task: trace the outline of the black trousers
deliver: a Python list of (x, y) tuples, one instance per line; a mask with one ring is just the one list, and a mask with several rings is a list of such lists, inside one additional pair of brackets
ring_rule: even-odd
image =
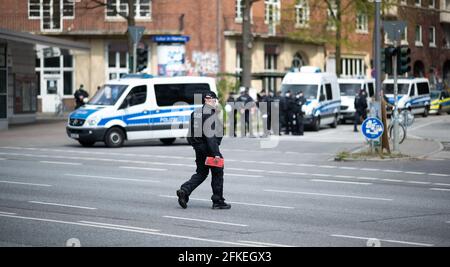
[(296, 121), (295, 134), (299, 135), (303, 135), (304, 133), (304, 127), (303, 118), (303, 114), (299, 113), (296, 113)]
[(215, 203), (220, 202), (225, 200), (223, 197), (223, 174), (224, 176), (223, 168), (212, 167), (205, 165), (206, 156), (210, 156), (207, 150), (206, 145), (202, 145), (198, 147), (194, 147), (195, 152), (196, 156), (196, 173), (192, 175), (190, 179), (181, 186), (181, 189), (185, 191), (189, 195), (206, 179), (209, 173), (209, 170), (211, 170), (212, 177), (211, 184), (213, 194), (211, 200)]

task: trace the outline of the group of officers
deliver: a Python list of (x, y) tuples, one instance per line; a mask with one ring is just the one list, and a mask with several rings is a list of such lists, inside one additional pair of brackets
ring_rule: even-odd
[[(275, 95), (272, 91), (268, 95), (264, 89), (259, 95), (258, 93), (256, 101), (250, 96), (248, 88), (242, 88), (238, 97), (234, 98), (231, 94), (226, 103), (233, 103), (235, 108), (237, 103), (243, 104), (237, 108), (229, 112), (235, 113), (230, 115), (234, 116), (234, 120), (233, 135), (236, 136), (237, 111), (241, 113), (241, 116), (245, 116), (244, 135), (245, 137), (249, 132), (251, 136), (250, 125), (250, 114), (252, 110), (249, 106), (259, 107), (260, 108), (263, 125), (264, 135), (276, 134), (272, 128), (272, 108), (278, 109), (279, 113), (279, 134), (304, 135), (304, 117), (303, 106), (307, 102), (302, 91), (300, 91), (295, 94), (290, 91), (283, 93), (279, 92)], [(265, 103), (265, 108), (262, 108), (261, 103)]]

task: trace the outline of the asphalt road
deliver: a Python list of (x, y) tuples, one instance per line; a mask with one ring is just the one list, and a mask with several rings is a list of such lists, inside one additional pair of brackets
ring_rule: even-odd
[[(107, 149), (100, 144), (90, 149), (82, 147), (65, 136), (63, 122), (46, 122), (33, 125), (15, 127), (8, 131), (0, 133), (0, 246), (62, 246), (78, 244), (82, 246), (159, 246), (163, 247), (258, 246), (367, 246), (368, 242), (388, 246), (450, 246), (450, 160), (443, 158), (415, 161), (354, 162), (336, 162), (332, 160), (339, 151), (356, 149), (361, 146), (362, 138), (351, 131), (353, 125), (341, 125), (336, 129), (324, 129), (318, 133), (307, 131), (305, 137), (281, 137), (276, 145), (257, 139), (224, 139), (222, 150), (226, 160), (224, 196), (233, 207), (229, 210), (211, 210), (210, 177), (192, 194), (186, 210), (178, 206), (175, 191), (195, 170), (193, 150), (182, 139), (172, 146), (164, 146), (154, 141), (128, 144), (121, 149)], [(450, 141), (448, 116), (417, 120), (412, 135)]]

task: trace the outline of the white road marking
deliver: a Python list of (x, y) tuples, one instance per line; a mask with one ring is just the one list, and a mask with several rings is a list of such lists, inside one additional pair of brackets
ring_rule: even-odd
[(204, 222), (208, 223), (219, 224), (235, 226), (247, 227), (248, 225), (232, 223), (222, 222), (207, 220), (200, 219), (188, 218), (183, 217), (169, 216), (162, 216), (165, 218), (175, 219), (180, 220), (184, 220), (193, 221)]
[(381, 178), (367, 177), (355, 177), (356, 179), (367, 180), (378, 180)]
[(129, 229), (140, 230), (142, 230), (156, 232), (160, 231), (161, 230), (145, 228), (129, 226), (121, 225), (111, 224), (95, 222), (87, 221), (78, 221), (81, 223), (91, 224), (104, 226), (117, 227)]
[(0, 183), (12, 184), (23, 185), (37, 186), (44, 187), (50, 187), (53, 185), (44, 184), (28, 183), (23, 182), (7, 181), (1, 180)]
[(450, 175), (446, 174), (433, 173), (429, 173), (428, 175), (435, 176), (443, 177), (447, 177), (450, 176)]
[(340, 178), (356, 178), (353, 176), (341, 175), (337, 175), (333, 177)]
[(333, 169), (337, 168), (337, 166), (327, 165), (320, 165), (317, 167), (324, 168)]
[(0, 158), (0, 161), (6, 160), (6, 158)]
[(87, 178), (103, 179), (110, 180), (129, 181), (139, 182), (158, 183), (161, 181), (153, 180), (140, 179), (128, 178), (120, 178), (116, 177), (98, 176), (90, 175), (72, 174), (63, 174), (66, 176), (80, 177)]
[(339, 167), (339, 169), (352, 170), (357, 170), (357, 168), (353, 167)]
[(225, 176), (230, 176), (245, 177), (260, 178), (264, 177), (263, 176), (259, 175), (250, 175), (238, 174), (230, 173), (226, 173)]
[(424, 184), (422, 185), (432, 184), (429, 182), (415, 181), (407, 181), (407, 183), (416, 184)]
[(280, 171), (267, 171), (268, 173), (277, 174), (285, 174), (288, 172)]
[(40, 161), (40, 163), (51, 164), (69, 165), (79, 166), (83, 164), (82, 163), (78, 163), (66, 162), (48, 161)]
[[(228, 203), (233, 204), (243, 205), (252, 206), (264, 207), (275, 208), (290, 209), (294, 209), (294, 207), (284, 206), (271, 205), (261, 204), (252, 203), (236, 202), (227, 201)], [(195, 200), (199, 201), (212, 202), (210, 201), (212, 200), (208, 199), (190, 198), (190, 200)], [(159, 195), (160, 197), (171, 198), (178, 198), (175, 196), (163, 195)]]
[(0, 214), (7, 215), (16, 215), (16, 213), (13, 213), (0, 211)]
[(392, 170), (382, 170), (383, 172), (394, 173), (401, 173), (404, 171)]
[(255, 241), (250, 241), (240, 240), (237, 242), (247, 243), (257, 245), (259, 245), (273, 247), (292, 247), (294, 246), (286, 245), (270, 243), (259, 242)]
[(430, 188), (430, 190), (439, 191), (450, 191), (450, 189), (442, 188)]
[(395, 182), (399, 183), (404, 182), (402, 180), (392, 179), (380, 179), (383, 181), (391, 182)]
[(168, 237), (184, 239), (199, 241), (206, 242), (223, 244), (237, 246), (247, 246), (252, 247), (253, 245), (242, 243), (226, 241), (209, 239), (186, 236), (167, 234), (146, 230), (142, 230), (134, 229), (127, 227), (126, 228), (122, 227), (115, 227), (97, 223), (94, 224), (90, 223), (89, 224), (85, 223), (64, 221), (48, 219), (28, 217), (12, 215), (0, 214), (0, 217), (5, 217), (21, 219), (26, 220), (39, 221), (72, 225), (82, 226), (89, 227), (115, 230), (135, 233), (139, 233), (151, 235)]
[(347, 184), (364, 185), (372, 185), (372, 183), (353, 182), (344, 181), (330, 180), (313, 179), (311, 179), (311, 181), (316, 182), (334, 183)]
[[(383, 242), (394, 243), (404, 244), (409, 245), (421, 246), (430, 247), (435, 245), (433, 244), (422, 243), (412, 242), (400, 241), (396, 240), (376, 239)], [(342, 235), (334, 234), (330, 236), (337, 237), (353, 239), (368, 240), (373, 238), (364, 237), (352, 236), (346, 235)]]
[(379, 169), (371, 168), (361, 168), (362, 171), (379, 171)]
[(139, 170), (156, 171), (168, 171), (168, 169), (152, 168), (137, 167), (121, 166), (118, 168), (126, 169)]
[(65, 204), (51, 203), (47, 202), (33, 201), (29, 201), (29, 203), (39, 204), (46, 205), (57, 206), (66, 207), (82, 209), (93, 210), (97, 210), (97, 208), (87, 207), (81, 206), (69, 205)]
[(325, 174), (310, 174), (311, 176), (324, 177), (329, 177), (333, 175)]
[(450, 186), (450, 184), (442, 183), (433, 183), (433, 185), (442, 186)]
[(345, 198), (358, 199), (370, 200), (389, 201), (393, 201), (393, 199), (380, 198), (372, 197), (355, 196), (345, 195), (323, 194), (325, 193), (304, 192), (287, 191), (283, 190), (276, 190), (266, 189), (265, 192), (284, 193), (291, 194), (310, 195), (318, 196), (335, 197)]

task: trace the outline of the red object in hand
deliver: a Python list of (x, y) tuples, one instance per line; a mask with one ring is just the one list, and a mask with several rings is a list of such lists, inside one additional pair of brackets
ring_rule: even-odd
[(217, 167), (222, 168), (224, 167), (224, 159), (222, 158), (211, 157), (207, 157), (205, 163), (205, 165), (213, 167)]

